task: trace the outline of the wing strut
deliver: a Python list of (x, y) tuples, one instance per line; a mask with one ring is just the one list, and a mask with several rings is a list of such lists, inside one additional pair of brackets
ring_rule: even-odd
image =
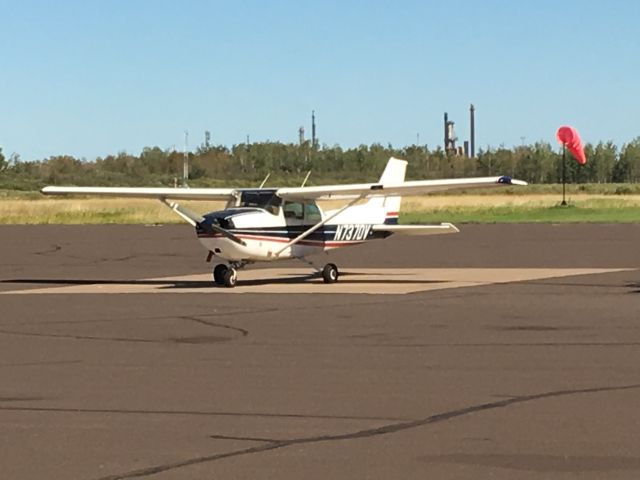
[[(189, 223), (195, 227), (201, 224), (205, 219), (201, 216), (184, 207), (180, 206), (177, 202), (168, 201), (162, 197), (160, 201)], [(243, 240), (232, 233), (216, 225), (208, 224), (202, 226), (206, 229), (220, 234), (241, 245), (246, 246), (246, 244)]]
[(365, 195), (361, 195), (349, 202), (329, 216), (320, 222), (305, 231), (297, 237), (292, 240), (274, 254), (274, 256), (278, 256), (288, 248), (293, 246), (320, 228), (330, 221), (345, 210), (353, 205), (358, 202), (365, 198)]
[(204, 221), (204, 217), (195, 213), (188, 209), (179, 205), (177, 202), (169, 201), (164, 197), (159, 200), (182, 218), (189, 223), (194, 227), (201, 222)]

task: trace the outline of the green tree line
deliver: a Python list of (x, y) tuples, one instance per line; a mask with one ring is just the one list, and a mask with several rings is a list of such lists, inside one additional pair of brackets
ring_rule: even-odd
[[(560, 183), (562, 171), (562, 157), (560, 149), (544, 142), (510, 148), (488, 148), (480, 151), (475, 159), (447, 153), (438, 148), (433, 150), (423, 146), (415, 145), (397, 148), (375, 144), (346, 149), (336, 146), (312, 147), (309, 142), (301, 144), (286, 144), (277, 141), (229, 146), (203, 145), (188, 154), (190, 167), (189, 186), (245, 186), (259, 184), (267, 174), (271, 175), (267, 185), (298, 185), (308, 171), (312, 172), (310, 183), (373, 181), (377, 178), (390, 156), (409, 160), (407, 179), (424, 179), (478, 176), (508, 175), (533, 183)], [(31, 190), (50, 184), (64, 185), (153, 186), (181, 184), (183, 165), (183, 153), (173, 150), (164, 150), (157, 147), (146, 147), (138, 156), (123, 152), (89, 161), (66, 155), (59, 155), (36, 161), (21, 161), (15, 153), (7, 159), (0, 148), (0, 188)], [(640, 137), (619, 148), (611, 142), (586, 145), (587, 164), (580, 167), (567, 152), (567, 181), (571, 183), (635, 183), (640, 181)]]

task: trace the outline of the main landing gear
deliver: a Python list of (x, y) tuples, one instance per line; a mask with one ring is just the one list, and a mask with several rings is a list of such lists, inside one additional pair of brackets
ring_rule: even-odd
[[(217, 264), (213, 270), (213, 278), (216, 284), (222, 286), (229, 288), (235, 287), (237, 283), (237, 271), (245, 265), (241, 263), (234, 262), (229, 265), (223, 264)], [(322, 276), (324, 283), (328, 284), (337, 283), (339, 276), (339, 272), (337, 266), (332, 263), (327, 263), (322, 270), (315, 267), (317, 272)], [(304, 259), (299, 259), (312, 265), (314, 265)]]
[(322, 271), (323, 282), (328, 284), (337, 282), (339, 276), (339, 272), (337, 267), (334, 263), (330, 263), (325, 265)]
[(294, 257), (298, 260), (311, 266), (316, 272), (318, 274), (322, 276), (324, 283), (329, 284), (337, 282), (339, 277), (339, 273), (338, 269), (336, 265), (332, 263), (327, 264), (321, 269), (314, 263), (310, 261), (304, 257)]

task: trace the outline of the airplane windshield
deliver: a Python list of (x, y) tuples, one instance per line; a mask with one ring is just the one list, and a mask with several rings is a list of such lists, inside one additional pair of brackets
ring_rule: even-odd
[(274, 215), (278, 215), (282, 200), (275, 195), (275, 191), (242, 191), (240, 200), (239, 207), (255, 207), (263, 209)]

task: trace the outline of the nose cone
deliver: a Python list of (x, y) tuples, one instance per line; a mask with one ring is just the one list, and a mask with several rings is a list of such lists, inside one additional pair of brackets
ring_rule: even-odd
[(225, 229), (233, 228), (233, 223), (229, 217), (228, 211), (220, 211), (214, 212), (204, 215), (203, 220), (196, 224), (196, 234), (209, 234), (214, 233), (214, 226)]
[(204, 215), (204, 219), (201, 223), (204, 228), (213, 225), (226, 229), (235, 228), (232, 219), (233, 213), (228, 210), (218, 211), (209, 213)]

